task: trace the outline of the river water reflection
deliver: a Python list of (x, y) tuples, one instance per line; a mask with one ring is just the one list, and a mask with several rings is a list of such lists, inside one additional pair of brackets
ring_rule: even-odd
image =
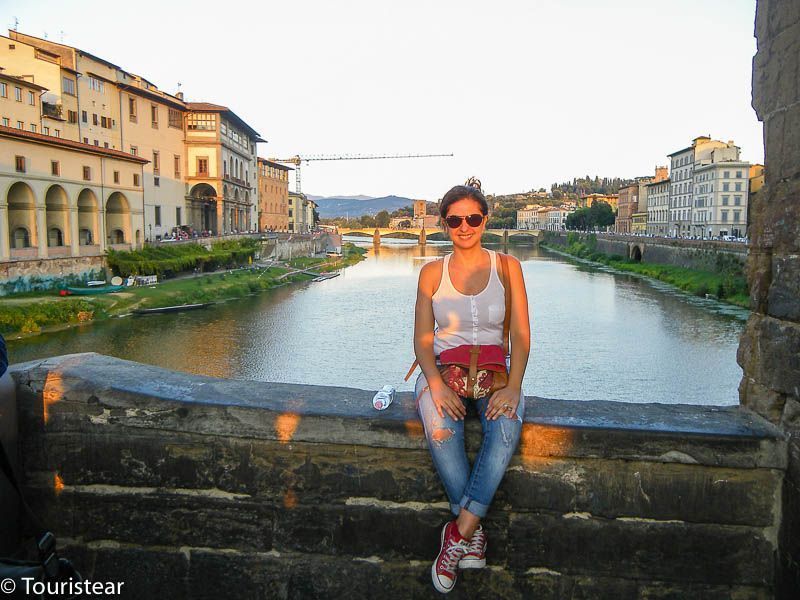
[[(413, 379), (406, 383), (401, 380), (413, 359), (412, 334), (417, 275), (424, 261), (451, 251), (448, 245), (399, 243), (370, 250), (366, 260), (328, 281), (276, 289), (251, 298), (218, 305), (204, 311), (117, 319), (9, 342), (11, 361), (18, 362), (54, 355), (91, 351), (182, 371), (219, 377), (377, 389), (388, 382), (403, 390), (412, 390)], [(512, 247), (508, 250), (522, 261), (531, 308), (532, 352), (523, 385), (525, 394), (555, 398), (728, 405), (738, 403), (737, 387), (742, 374), (734, 357), (747, 312), (678, 293), (661, 284), (567, 262), (562, 257), (531, 247)]]

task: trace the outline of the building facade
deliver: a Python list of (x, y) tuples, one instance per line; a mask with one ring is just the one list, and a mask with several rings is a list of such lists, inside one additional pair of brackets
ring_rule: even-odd
[(692, 236), (710, 238), (730, 236), (743, 237), (747, 236), (747, 215), (749, 196), (749, 181), (750, 163), (735, 160), (725, 160), (696, 166), (694, 170), (694, 209), (692, 213)]
[(186, 200), (189, 214), (189, 223), (193, 228), (221, 235), (250, 231), (257, 227), (258, 187), (256, 143), (262, 141), (259, 134), (227, 107), (206, 102), (187, 102), (186, 134), (187, 172), (186, 177), (188, 193)]
[(597, 201), (603, 201), (607, 203), (616, 211), (618, 207), (618, 203), (619, 199), (617, 194), (607, 194), (594, 193), (579, 197), (581, 207), (590, 207)]
[(0, 145), (3, 149), (0, 165), (0, 261), (101, 256), (107, 249), (126, 250), (141, 248), (144, 238), (144, 199), (142, 183), (145, 159), (122, 152), (15, 128), (0, 126)]
[(647, 203), (647, 212), (646, 233), (653, 236), (664, 236), (668, 235), (669, 227), (670, 205), (669, 207), (670, 195), (670, 179), (668, 178), (658, 181), (654, 181), (646, 185)]
[(622, 234), (626, 234), (631, 232), (631, 224), (633, 212), (637, 212), (638, 206), (638, 184), (632, 184), (619, 189), (618, 197), (618, 212), (614, 227), (615, 232)]
[(258, 165), (258, 195), (259, 199), (258, 220), (258, 227), (260, 231), (272, 231), (285, 232), (289, 231), (289, 205), (288, 172), (293, 169), (285, 165), (267, 160), (259, 157), (257, 161)]

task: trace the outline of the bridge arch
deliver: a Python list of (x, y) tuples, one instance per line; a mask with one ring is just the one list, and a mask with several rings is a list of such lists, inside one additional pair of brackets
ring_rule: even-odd
[(629, 258), (637, 262), (641, 262), (644, 251), (644, 245), (636, 244), (632, 244), (630, 248), (630, 253)]

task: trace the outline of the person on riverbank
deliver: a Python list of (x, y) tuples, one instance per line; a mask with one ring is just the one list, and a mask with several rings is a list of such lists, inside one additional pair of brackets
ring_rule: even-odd
[[(481, 240), (488, 217), (488, 204), (477, 181), (471, 180), (468, 185), (453, 187), (441, 200), (439, 208), (443, 223), (453, 243), (453, 252), (442, 259), (426, 264), (420, 271), (415, 312), (414, 349), (421, 371), (415, 386), (416, 403), (434, 464), (447, 494), (454, 519), (445, 524), (441, 532), (439, 553), (431, 568), (433, 585), (439, 592), (448, 593), (456, 583), (458, 568), (484, 568), (487, 536), (480, 524), (488, 509), (519, 441), (524, 411), (524, 398), (521, 387), (530, 349), (530, 329), (527, 298), (520, 262), (509, 255), (502, 261), (499, 254), (482, 247)], [(508, 372), (507, 386), (474, 401), (459, 395), (448, 385), (440, 372), (439, 354), (461, 346), (490, 345), (502, 348), (506, 305), (504, 281), (509, 282), (511, 355), (505, 359)], [(483, 441), (471, 469), (464, 446), (464, 422), (469, 402), (474, 404), (482, 425)]]

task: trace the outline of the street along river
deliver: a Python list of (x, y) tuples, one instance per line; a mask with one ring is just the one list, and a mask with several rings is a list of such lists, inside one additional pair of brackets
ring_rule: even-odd
[[(96, 352), (191, 373), (230, 378), (377, 389), (387, 383), (408, 391), (414, 382), (402, 380), (413, 359), (412, 336), (417, 276), (423, 263), (451, 250), (447, 244), (394, 243), (370, 250), (365, 261), (343, 271), (341, 276), (327, 281), (290, 286), (192, 312), (114, 319), (9, 342), (10, 360), (15, 363), (60, 354)], [(511, 246), (508, 251), (522, 261), (529, 298), (532, 327), (532, 351), (523, 385), (526, 395), (568, 399), (729, 405), (738, 403), (737, 387), (742, 373), (736, 362), (736, 348), (748, 314), (745, 310), (686, 295), (661, 283), (585, 266), (536, 248)]]

